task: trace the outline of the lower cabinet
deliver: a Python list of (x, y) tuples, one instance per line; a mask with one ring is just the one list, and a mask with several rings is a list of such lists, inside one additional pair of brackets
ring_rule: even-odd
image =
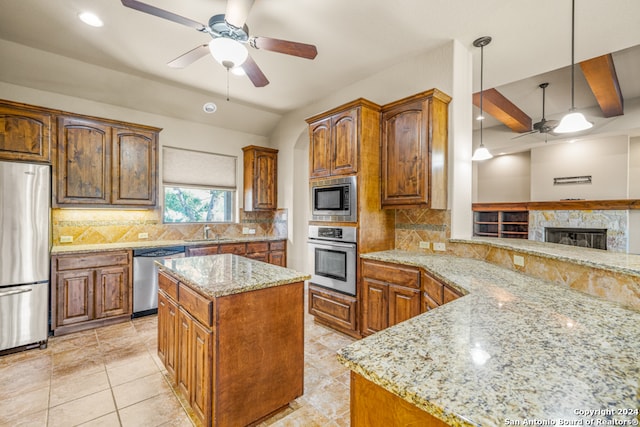
[(463, 294), (443, 283), (426, 272), (422, 272), (421, 281), (422, 279), (422, 288), (423, 290), (421, 304), (423, 312), (429, 311), (454, 300), (462, 296)]
[(362, 325), (361, 332), (364, 336), (369, 335), (413, 317), (421, 312), (420, 307), (420, 272), (417, 268), (367, 260), (362, 260)]
[(286, 267), (286, 240), (279, 240), (277, 241), (260, 241), (244, 243), (243, 242), (218, 244), (203, 246), (186, 247), (186, 256), (202, 256), (218, 254), (234, 254), (284, 267)]
[(357, 326), (357, 298), (340, 293), (309, 283), (308, 292), (308, 310), (310, 314), (314, 315), (317, 322), (324, 324), (356, 338), (360, 337)]
[(120, 251), (95, 254), (56, 255), (52, 257), (51, 269), (52, 311), (51, 327), (55, 335), (61, 335), (67, 333), (124, 321), (130, 318), (132, 312), (131, 251)]

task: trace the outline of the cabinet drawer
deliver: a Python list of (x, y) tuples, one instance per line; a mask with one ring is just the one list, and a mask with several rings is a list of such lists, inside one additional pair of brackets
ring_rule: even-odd
[(381, 263), (372, 261), (365, 260), (362, 264), (362, 276), (388, 283), (391, 283), (414, 288), (419, 288), (420, 284), (420, 274), (418, 269), (394, 264)]
[(431, 276), (427, 274), (423, 274), (422, 276), (423, 290), (436, 304), (441, 305), (444, 303), (443, 291), (444, 285)]
[(180, 305), (186, 309), (191, 315), (203, 324), (207, 326), (212, 326), (212, 301), (209, 300), (203, 297), (183, 284), (181, 284), (179, 288), (178, 300)]
[(271, 251), (281, 251), (285, 250), (285, 247), (286, 243), (283, 239), (283, 241), (280, 241), (270, 242), (269, 246)]
[(219, 253), (222, 254), (229, 254), (242, 255), (246, 254), (246, 247), (245, 243), (231, 243), (233, 244), (228, 244), (220, 245), (219, 249)]
[(458, 291), (448, 287), (449, 286), (444, 286), (444, 293), (443, 300), (444, 298), (444, 303), (447, 303), (452, 301), (464, 295)]
[(61, 271), (75, 269), (93, 268), (120, 265), (128, 265), (130, 262), (130, 252), (106, 252), (108, 253), (96, 254), (84, 254), (56, 257), (56, 270)]
[(186, 257), (196, 256), (200, 256), (213, 255), (218, 253), (218, 245), (212, 245), (214, 246), (192, 247), (186, 247)]
[(178, 281), (162, 272), (158, 272), (158, 284), (159, 288), (163, 290), (168, 295), (176, 301), (178, 300)]
[(308, 305), (309, 313), (331, 325), (336, 326), (343, 331), (352, 333), (356, 331), (356, 299), (352, 297), (327, 290), (321, 289), (311, 285), (309, 287), (309, 294)]
[(268, 242), (254, 242), (250, 243), (247, 243), (246, 248), (246, 253), (249, 254), (255, 253), (266, 252), (269, 250), (269, 246)]

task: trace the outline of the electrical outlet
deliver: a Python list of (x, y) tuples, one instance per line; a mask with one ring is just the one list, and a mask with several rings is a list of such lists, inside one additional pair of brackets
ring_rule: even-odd
[(514, 265), (522, 267), (524, 267), (524, 257), (519, 255), (514, 255), (513, 258)]
[(430, 247), (430, 242), (426, 241), (420, 241), (419, 243), (419, 247), (425, 249), (429, 249)]
[(441, 242), (434, 242), (433, 245), (433, 249), (436, 251), (446, 251), (446, 247), (445, 243)]
[(250, 228), (249, 231), (248, 235), (249, 234), (254, 234), (256, 233), (256, 229), (252, 228)]
[(72, 243), (73, 241), (73, 236), (60, 236), (60, 243)]
[(148, 233), (144, 232), (142, 233), (138, 233), (138, 238), (141, 239), (148, 239)]
[(243, 227), (242, 230), (242, 234), (250, 234), (250, 231), (248, 227)]

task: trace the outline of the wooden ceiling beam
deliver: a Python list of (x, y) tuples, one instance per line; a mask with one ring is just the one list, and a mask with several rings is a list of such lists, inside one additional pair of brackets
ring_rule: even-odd
[[(512, 131), (520, 133), (528, 132), (532, 130), (532, 119), (525, 113), (508, 99), (495, 89), (488, 89), (483, 91), (483, 112), (489, 114), (510, 128)], [(478, 108), (480, 105), (480, 92), (473, 94), (473, 102)]]
[(602, 110), (604, 117), (614, 117), (624, 114), (623, 107), (623, 99), (618, 80), (613, 59), (611, 54), (608, 54), (580, 62), (580, 66), (587, 81)]

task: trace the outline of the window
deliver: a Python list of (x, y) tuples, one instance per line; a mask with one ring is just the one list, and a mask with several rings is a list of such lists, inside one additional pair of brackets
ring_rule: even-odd
[(169, 147), (163, 147), (163, 171), (164, 205), (163, 222), (168, 223), (233, 222), (235, 218), (236, 206), (236, 157)]

